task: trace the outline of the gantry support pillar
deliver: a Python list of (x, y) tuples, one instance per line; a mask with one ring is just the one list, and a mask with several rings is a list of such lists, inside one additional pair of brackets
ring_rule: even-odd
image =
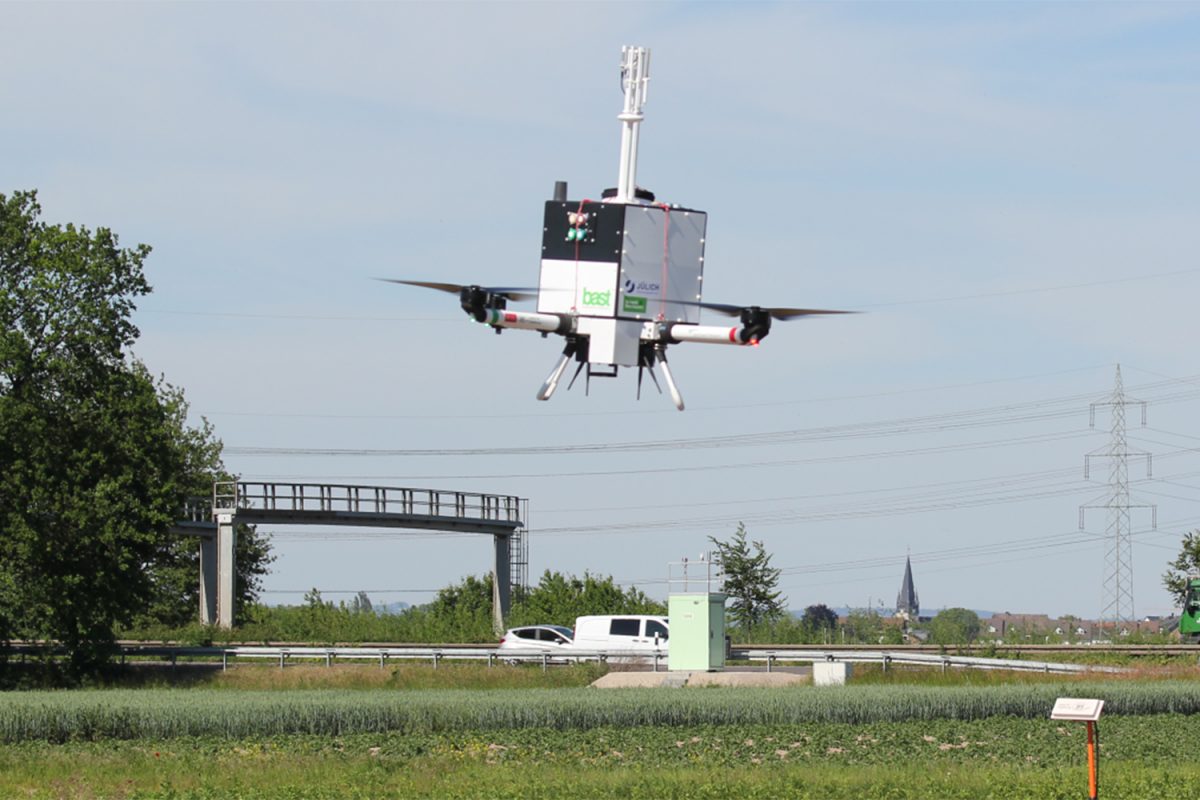
[(217, 557), (217, 585), (216, 598), (217, 624), (220, 628), (229, 629), (233, 628), (234, 611), (236, 530), (233, 513), (217, 513), (217, 532), (215, 546)]
[(213, 625), (217, 619), (217, 541), (215, 535), (200, 536), (200, 566), (199, 605), (200, 623), (204, 625)]
[(498, 626), (502, 631), (504, 623), (508, 620), (511, 607), (511, 534), (494, 534), (494, 565), (493, 569), (494, 583), (494, 599), (499, 612)]

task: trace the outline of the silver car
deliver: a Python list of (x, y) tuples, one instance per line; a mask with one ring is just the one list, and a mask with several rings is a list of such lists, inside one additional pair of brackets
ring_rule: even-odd
[(570, 651), (573, 646), (573, 631), (567, 627), (552, 625), (534, 625), (513, 628), (506, 631), (499, 643), (497, 650), (502, 653), (511, 651), (515, 655), (516, 651), (533, 656), (539, 656), (543, 653), (560, 654)]

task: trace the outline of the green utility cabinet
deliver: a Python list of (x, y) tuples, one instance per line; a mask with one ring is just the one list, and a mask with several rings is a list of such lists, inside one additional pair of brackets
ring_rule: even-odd
[(670, 633), (668, 661), (669, 670), (706, 671), (721, 669), (725, 666), (725, 594), (708, 592), (670, 594), (668, 602)]

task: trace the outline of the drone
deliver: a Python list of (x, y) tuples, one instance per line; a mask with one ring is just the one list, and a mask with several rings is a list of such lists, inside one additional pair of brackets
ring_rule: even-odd
[[(657, 202), (654, 194), (636, 185), (638, 142), (649, 80), (650, 49), (623, 47), (620, 79), (625, 102), (618, 118), (622, 126), (618, 187), (602, 191), (600, 199), (569, 200), (566, 181), (556, 181), (552, 200), (545, 202), (539, 285), (535, 287), (500, 287), (386, 278), (380, 280), (457, 294), (464, 313), (500, 333), (505, 329), (532, 330), (565, 338), (563, 353), (536, 394), (538, 400), (550, 400), (572, 359), (578, 364), (567, 390), (583, 372), (589, 389), (591, 378), (616, 378), (620, 367), (638, 368), (637, 395), (640, 399), (643, 375), (648, 374), (661, 395), (654, 367), (659, 366), (676, 409), (684, 410), (684, 402), (666, 358), (667, 347), (686, 342), (756, 347), (770, 332), (772, 321), (852, 312), (820, 309), (743, 306), (701, 301), (707, 213), (681, 205)], [(702, 308), (739, 319), (734, 326), (700, 325)], [(537, 300), (536, 312), (509, 310), (508, 303)]]

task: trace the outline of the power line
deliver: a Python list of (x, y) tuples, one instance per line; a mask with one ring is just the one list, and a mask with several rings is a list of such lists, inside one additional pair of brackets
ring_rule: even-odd
[(882, 308), (898, 306), (961, 301), (979, 299), (1006, 297), (1112, 285), (1193, 274), (1200, 272), (1200, 268), (1189, 268), (1180, 270), (1123, 277), (1094, 281), (1010, 290), (1002, 290), (965, 295), (870, 304), (854, 304), (860, 308)]
[[(548, 444), (482, 448), (320, 448), (229, 446), (223, 451), (230, 456), (400, 457), (504, 456), (654, 452), (699, 449), (725, 449), (733, 447), (755, 447), (902, 436), (1017, 424), (1072, 417), (1076, 412), (1071, 409), (1048, 410), (1053, 406), (1078, 403), (1079, 395), (929, 415), (800, 429), (677, 439), (557, 445)], [(1160, 403), (1200, 397), (1200, 387), (1156, 399)]]
[(479, 473), (439, 474), (417, 473), (405, 475), (377, 476), (362, 476), (393, 480), (452, 480), (514, 478), (555, 478), (574, 477), (627, 476), (643, 474), (681, 473), (736, 469), (789, 466), (808, 464), (833, 463), (879, 458), (889, 458), (968, 451), (1074, 439), (1092, 435), (1087, 430), (1074, 432), (1045, 434), (917, 448), (909, 448), (844, 455), (750, 462), (743, 462), (739, 464), (691, 465), (651, 468), (596, 471), (525, 473), (506, 471), (499, 473)]
[[(1082, 549), (1103, 541), (1105, 535), (1073, 530), (1055, 534), (1045, 534), (1011, 540), (903, 554), (898, 553), (862, 559), (780, 567), (782, 576), (796, 576), (872, 570), (895, 570), (906, 555), (922, 566), (938, 562), (959, 562), (964, 560), (985, 558), (984, 564), (1006, 563), (995, 561), (994, 556), (1020, 552), (1038, 552), (1048, 549)], [(667, 582), (661, 579), (618, 580), (623, 585), (646, 585)], [(1143, 529), (1134, 531), (1134, 535), (1150, 534), (1165, 535), (1160, 531)], [(1197, 518), (1187, 518), (1170, 522), (1171, 526), (1194, 522)], [(1141, 545), (1170, 550), (1167, 546), (1141, 541)], [(806, 583), (805, 586), (821, 586), (846, 581), (827, 583)], [(948, 567), (944, 570), (963, 568), (962, 566)], [(927, 574), (936, 570), (922, 570)]]
[[(536, 419), (586, 417), (656, 415), (675, 415), (675, 411), (657, 408), (643, 408), (632, 410), (617, 410), (570, 412), (539, 412), (500, 414), (358, 414), (302, 412), (264, 412), (219, 410), (200, 412), (202, 416), (225, 416), (318, 419), (388, 420), (459, 420), (480, 419), (484, 420), (532, 418)], [(1112, 365), (1101, 364), (1090, 366), (1002, 378), (877, 392), (745, 404), (703, 405), (689, 405), (689, 412), (727, 411), (815, 404), (944, 391), (1043, 378), (1094, 370)]]
[(153, 309), (138, 309), (137, 313), (188, 316), (228, 318), (312, 321), (363, 322), (448, 322), (459, 323), (461, 318), (453, 317), (372, 317), (357, 315), (317, 315), (295, 314), (277, 314), (257, 312), (230, 312)]
[(892, 505), (856, 506), (849, 508), (833, 507), (808, 511), (786, 510), (734, 515), (676, 518), (655, 521), (642, 519), (622, 522), (539, 528), (532, 532), (542, 535), (574, 535), (689, 528), (719, 528), (741, 523), (761, 527), (882, 517), (950, 510), (957, 510), (1029, 500), (1076, 495), (1087, 489), (1087, 485), (1073, 485), (1068, 487), (1013, 495), (986, 493), (974, 498), (937, 500), (921, 503), (903, 503)]
[(539, 508), (539, 514), (623, 511), (705, 507), (778, 502), (887, 493), (908, 492), (915, 490), (946, 488), (958, 486), (962, 487), (977, 484), (1009, 485), (1013, 483), (1024, 483), (1049, 477), (1064, 476), (1076, 473), (1073, 468), (1059, 469), (981, 478), (865, 489), (850, 490), (838, 492), (822, 492), (818, 494), (751, 498), (721, 501), (590, 507), (574, 507), (559, 509)]

